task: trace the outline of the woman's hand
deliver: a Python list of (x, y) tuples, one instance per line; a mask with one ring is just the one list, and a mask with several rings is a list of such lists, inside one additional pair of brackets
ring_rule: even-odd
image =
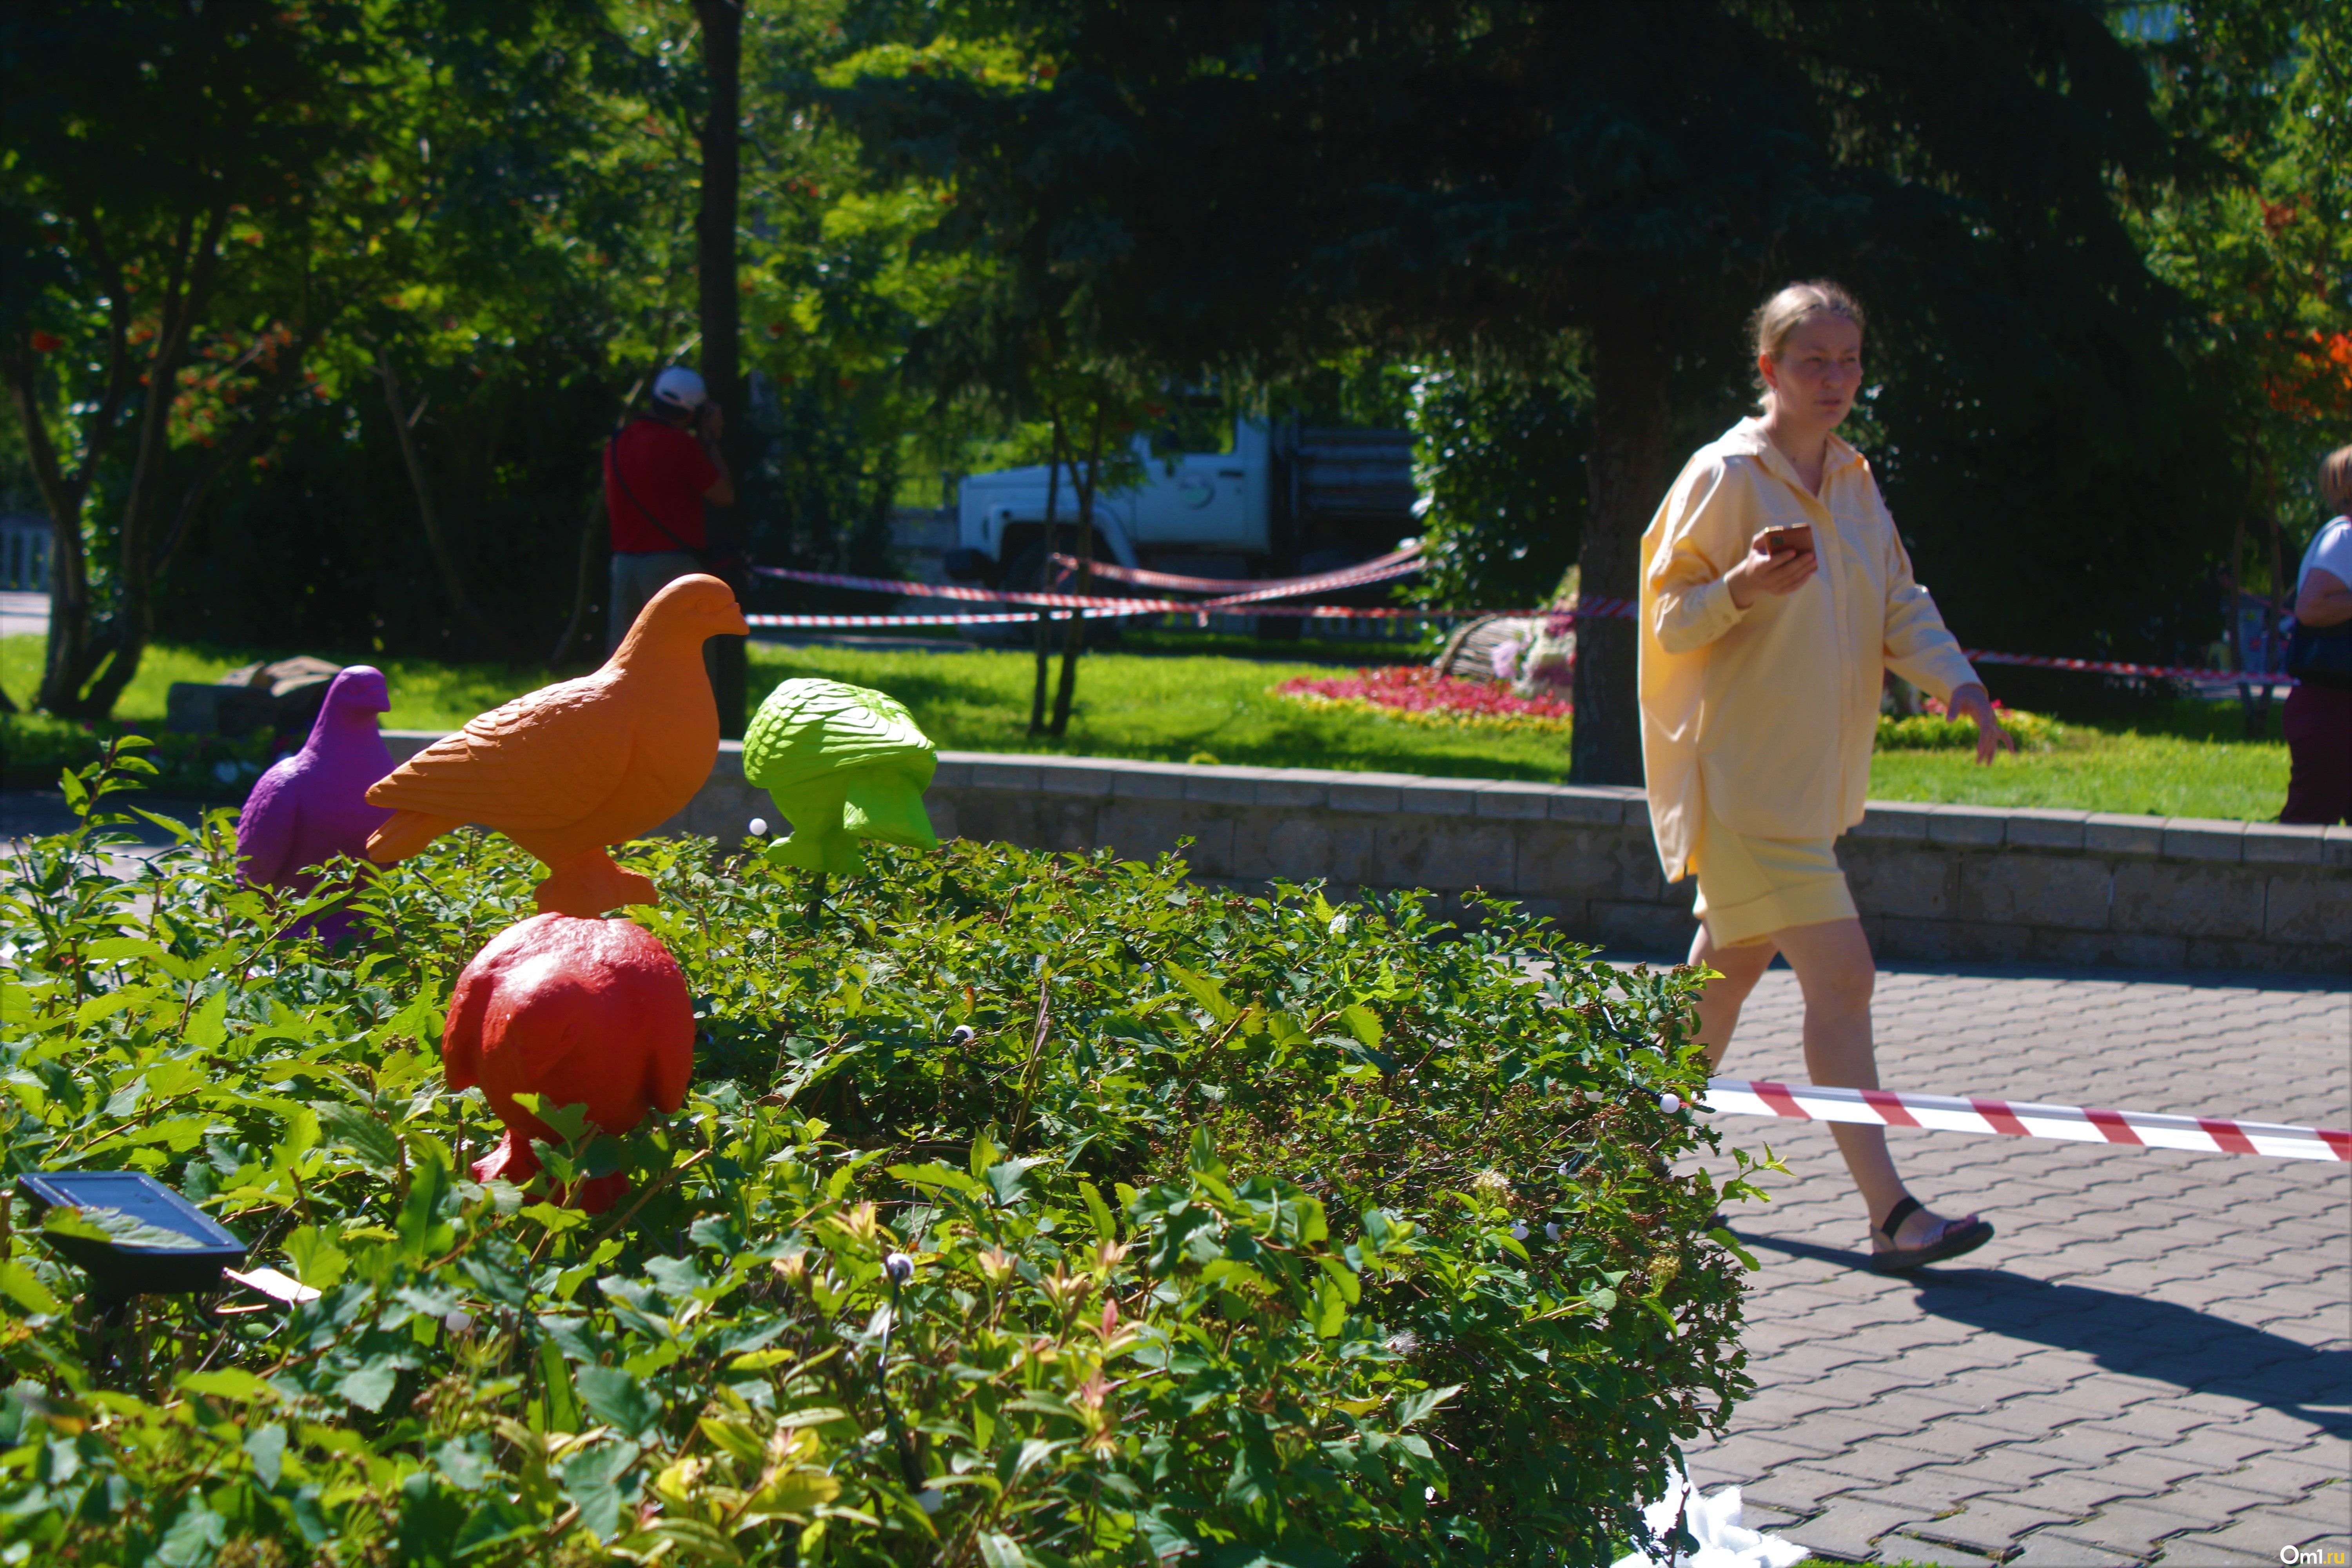
[(1948, 711), (1954, 717), (1966, 716), (1973, 720), (1978, 727), (1977, 763), (1989, 765), (2000, 750), (2014, 751), (2014, 742), (2000, 727), (1986, 689), (1982, 684), (1972, 683), (1954, 689), (1948, 705)]
[(1784, 596), (1794, 592), (1812, 577), (1818, 568), (1817, 552), (1787, 551), (1775, 554), (1767, 552), (1760, 533), (1749, 552), (1724, 577), (1733, 605), (1743, 611), (1750, 607), (1761, 593)]

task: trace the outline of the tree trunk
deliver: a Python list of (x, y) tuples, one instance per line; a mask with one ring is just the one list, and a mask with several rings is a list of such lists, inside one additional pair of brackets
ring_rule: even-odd
[[(2265, 451), (2263, 465), (2264, 479), (2263, 519), (2266, 525), (2269, 552), (2269, 595), (2264, 598), (2263, 635), (2266, 656), (2278, 649), (2283, 605), (2291, 605), (2296, 594), (2286, 574), (2283, 533), (2279, 520), (2275, 468)], [(2249, 739), (2262, 739), (2266, 731), (2269, 714), (2280, 689), (2266, 684), (2260, 688), (2260, 707), (2249, 703)], [(2271, 658), (2265, 657), (2265, 667), (2271, 666)]]
[(425, 409), (421, 402), (414, 412), (403, 409), (404, 398), (387, 353), (379, 345), (376, 352), (377, 366), (395, 438), (411, 485), (421, 528), (453, 612), (471, 631), (487, 639), (489, 626), (469, 601), (460, 574), (450, 552), (434, 505), (429, 481), (414, 437), (413, 424)]
[[(740, 497), (751, 449), (740, 358), (740, 296), (737, 260), (737, 232), (740, 179), (740, 78), (742, 12), (740, 0), (694, 0), (700, 25), (709, 100), (707, 116), (699, 135), (701, 159), (700, 200), (697, 221), (698, 297), (701, 372), (709, 395), (720, 405), (729, 424), (722, 444), (740, 489), (736, 507), (707, 510), (709, 547), (715, 555), (740, 552), (744, 540)], [(724, 635), (710, 639), (710, 672), (723, 737), (741, 738), (747, 712), (747, 639)]]
[[(1045, 732), (1045, 707), (1049, 679), (1052, 615), (1050, 608), (1039, 607), (1035, 637), (1035, 663), (1032, 710), (1027, 734), (1034, 737)], [(1045, 524), (1044, 546), (1047, 569), (1040, 586), (1049, 586), (1054, 579), (1050, 568), (1056, 543), (1059, 471), (1063, 456), (1063, 425), (1057, 411), (1051, 416), (1048, 493)]]
[(29, 346), (21, 333), (6, 361), (7, 379), (37, 485), (51, 520), (50, 612), (43, 672), (30, 707), (58, 712), (52, 700), (69, 700), (77, 693), (89, 657), (88, 563), (80, 531), (80, 515), (92, 468), (88, 457), (74, 476), (65, 475), (41, 413), (41, 402)]
[[(1596, 406), (1588, 468), (1589, 499), (1580, 549), (1580, 599), (1635, 599), (1638, 586), (1640, 538), (1667, 487), (1669, 355), (1648, 323), (1658, 307), (1627, 305), (1593, 328)], [(1630, 618), (1578, 618), (1570, 779), (1579, 784), (1640, 784), (1643, 781), (1637, 694), (1636, 623)]]
[(59, 717), (102, 721), (135, 673), (152, 630), (152, 592), (160, 560), (146, 537), (168, 458), (168, 416), (177, 388), (177, 374), (193, 326), (209, 302), (214, 267), (230, 209), (225, 203), (201, 216), (189, 213), (180, 223), (160, 291), (156, 330), (145, 366), (143, 400), (118, 539), (114, 613), (100, 619), (90, 599), (87, 556), (81, 541), (81, 512), (100, 461), (131, 393), (131, 369), (125, 341), (127, 289), (91, 214), (77, 213), (75, 221), (88, 231), (111, 295), (108, 387), (82, 428), (80, 462), (71, 478), (65, 476), (39, 411), (40, 399), (26, 342), (10, 345), (8, 373), (36, 474), (53, 523), (51, 619), (37, 707)]
[[(1085, 466), (1076, 476), (1078, 490), (1076, 594), (1082, 596), (1090, 594), (1094, 533), (1091, 518), (1103, 453), (1103, 433), (1107, 399), (1097, 397)], [(1058, 739), (1066, 735), (1074, 699), (1077, 664), (1083, 651), (1087, 621), (1083, 609), (1073, 609), (1068, 623), (1050, 734)]]

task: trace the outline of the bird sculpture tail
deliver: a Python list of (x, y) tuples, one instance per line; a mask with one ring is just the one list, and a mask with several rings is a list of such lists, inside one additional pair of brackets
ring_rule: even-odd
[(372, 834), (366, 843), (367, 858), (380, 865), (392, 865), (418, 852), (434, 838), (460, 826), (458, 822), (409, 810), (398, 810)]

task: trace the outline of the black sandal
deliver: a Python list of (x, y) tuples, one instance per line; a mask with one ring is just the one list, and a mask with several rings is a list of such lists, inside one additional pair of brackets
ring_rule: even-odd
[(1995, 1227), (1977, 1216), (1946, 1221), (1936, 1238), (1921, 1247), (1903, 1248), (1892, 1245), (1904, 1220), (1924, 1206), (1915, 1198), (1905, 1196), (1876, 1227), (1890, 1244), (1888, 1250), (1871, 1253), (1873, 1270), (1883, 1274), (1900, 1273), (1974, 1251), (1993, 1237)]

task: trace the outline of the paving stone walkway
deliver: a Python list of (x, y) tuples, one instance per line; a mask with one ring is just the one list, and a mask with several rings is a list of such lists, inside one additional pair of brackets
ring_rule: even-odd
[[(2290, 1546), (2315, 1564), (2352, 1561), (2352, 1165), (1891, 1129), (1897, 1161), (1916, 1194), (1949, 1214), (1979, 1209), (2000, 1232), (1980, 1253), (1905, 1279), (1874, 1276), (1861, 1261), (1866, 1226), (1825, 1125), (1726, 1116), (1728, 1140), (1771, 1146), (1790, 1168), (1772, 1204), (1735, 1208), (1732, 1226), (1761, 1264), (1747, 1306), (1748, 1370), (1760, 1390), (1737, 1412), (1727, 1439), (1689, 1451), (1695, 1481), (1743, 1487), (1749, 1519), (1832, 1559), (1972, 1564), (2279, 1564)], [(2352, 1128), (2352, 982), (2237, 976), (2176, 983), (2032, 971), (1905, 969), (1882, 973), (1876, 1010), (1882, 1081), (1888, 1088)], [(1795, 977), (1777, 967), (1758, 989), (1723, 1070), (1737, 1077), (1803, 1079)]]

